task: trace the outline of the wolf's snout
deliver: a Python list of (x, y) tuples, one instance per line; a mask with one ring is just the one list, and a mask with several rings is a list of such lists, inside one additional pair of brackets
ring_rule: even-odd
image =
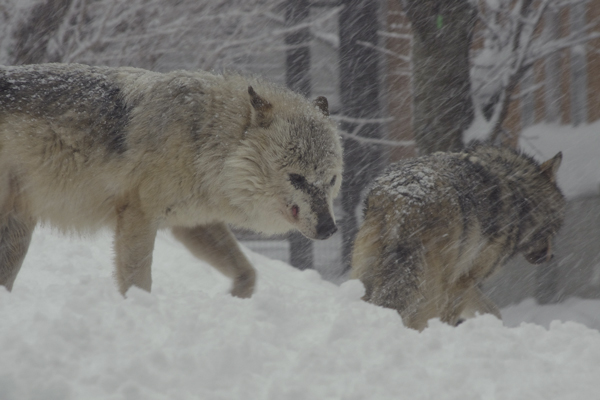
[(337, 227), (332, 217), (328, 214), (324, 215), (319, 215), (316, 230), (316, 239), (324, 240), (330, 237), (337, 231)]

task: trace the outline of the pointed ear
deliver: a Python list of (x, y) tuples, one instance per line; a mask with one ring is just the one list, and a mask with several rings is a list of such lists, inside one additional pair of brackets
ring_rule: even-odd
[(252, 86), (248, 86), (248, 92), (250, 96), (250, 102), (252, 106), (255, 111), (255, 115), (253, 119), (253, 123), (263, 128), (267, 128), (271, 124), (272, 120), (272, 104), (258, 95), (254, 90)]
[(557, 172), (562, 160), (562, 152), (559, 152), (552, 158), (546, 161), (540, 165), (541, 172), (549, 178), (552, 183), (556, 183)]
[(313, 103), (316, 107), (320, 109), (320, 110), (325, 116), (329, 116), (328, 101), (325, 96), (318, 96), (313, 102)]

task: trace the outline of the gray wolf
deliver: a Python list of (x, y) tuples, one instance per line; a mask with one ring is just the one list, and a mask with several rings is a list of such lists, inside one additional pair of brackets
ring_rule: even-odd
[(48, 223), (65, 232), (88, 233), (104, 226), (114, 229), (115, 275), (120, 292), (124, 294), (133, 284), (150, 292), (152, 253), (157, 230), (168, 228), (195, 256), (208, 262), (233, 280), (232, 295), (244, 298), (252, 295), (256, 278), (255, 270), (240, 250), (227, 224), (269, 234), (282, 233), (296, 229), (311, 239), (326, 239), (337, 230), (331, 204), (341, 187), (342, 151), (338, 131), (328, 116), (327, 100), (321, 96), (314, 103), (284, 88), (256, 79), (233, 74), (217, 75), (205, 72), (180, 71), (159, 73), (133, 68), (92, 67), (74, 64), (47, 64), (0, 68), (0, 284), (11, 290), (28, 248), (32, 233), (37, 223)]
[(561, 153), (540, 165), (534, 159), (512, 149), (475, 143), (460, 153), (438, 153), (393, 164), (375, 181), (365, 201), (364, 221), (357, 235), (353, 248), (351, 278), (362, 280), (366, 290), (363, 300), (398, 311), (407, 327), (423, 330), (429, 319), (436, 317), (451, 325), (459, 324), (462, 318), (479, 313), (491, 313), (501, 318), (497, 307), (482, 294), (478, 286), (516, 253), (522, 253), (529, 262), (536, 264), (549, 260), (552, 254), (552, 240), (564, 220), (565, 199), (556, 184), (556, 173), (562, 159)]

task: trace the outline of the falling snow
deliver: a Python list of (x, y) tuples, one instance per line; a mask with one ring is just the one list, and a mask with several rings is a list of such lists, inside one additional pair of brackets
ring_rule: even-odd
[[(112, 275), (112, 239), (107, 231), (91, 238), (66, 238), (45, 227), (38, 229), (12, 294), (0, 287), (0, 400), (137, 399), (377, 399), (596, 399), (600, 390), (600, 300), (571, 298), (560, 304), (540, 306), (532, 298), (502, 309), (503, 321), (482, 315), (453, 328), (433, 319), (422, 333), (405, 328), (396, 312), (360, 301), (364, 289), (358, 281), (330, 283), (313, 270), (303, 271), (244, 249), (258, 271), (258, 286), (253, 298), (242, 300), (229, 296), (230, 281), (206, 264), (195, 259), (166, 232), (158, 235), (153, 266), (153, 294), (132, 288), (124, 300), (118, 293)], [(167, 8), (161, 0), (110, 1), (73, 1), (55, 30), (37, 29), (50, 39), (40, 59), (101, 65), (133, 65), (161, 72), (176, 69), (229, 69), (262, 74), (269, 80), (284, 81), (284, 40), (288, 32), (280, 1), (179, 1)], [(490, 13), (480, 52), (473, 54), (471, 76), (476, 119), (465, 135), (466, 141), (488, 135), (501, 113), (503, 102), (490, 100), (517, 94), (506, 90), (531, 62), (558, 51), (584, 57), (588, 38), (576, 29), (561, 39), (537, 34), (544, 19), (526, 18), (514, 13), (523, 2), (498, 0), (468, 1), (497, 10), (504, 6), (512, 15)], [(390, 121), (369, 97), (373, 88), (356, 87), (346, 99), (338, 91), (338, 86), (360, 81), (349, 74), (338, 76), (339, 62), (380, 59), (374, 45), (361, 39), (360, 51), (370, 49), (378, 57), (338, 57), (346, 40), (337, 34), (340, 13), (349, 8), (335, 6), (313, 8), (309, 24), (313, 40), (312, 91), (328, 95), (336, 120), (356, 126), (352, 133)], [(557, 182), (569, 199), (600, 195), (600, 122), (577, 128), (537, 125), (521, 133), (519, 146), (541, 162), (562, 151), (564, 155)], [(16, 23), (25, 23), (32, 1), (0, 0), (0, 61), (9, 64), (15, 55), (12, 43)], [(434, 186), (434, 172), (420, 165), (409, 178), (395, 180), (384, 188), (395, 196), (408, 196), (414, 201), (432, 201), (427, 192)], [(375, 114), (345, 115), (344, 104), (365, 94), (368, 101), (356, 106), (359, 114), (373, 105)], [(347, 143), (380, 143), (374, 133)], [(600, 266), (594, 266), (591, 284), (600, 287)], [(364, 75), (378, 82), (389, 82), (372, 71)], [(357, 175), (368, 168), (352, 161), (345, 168), (358, 167)], [(483, 118), (484, 106), (493, 105), (489, 121)], [(405, 54), (390, 54), (403, 62), (411, 61)], [(410, 68), (401, 65), (395, 73), (406, 75)], [(583, 0), (559, 1), (563, 4), (582, 5)], [(354, 153), (366, 157), (368, 145)], [(518, 20), (525, 23), (525, 30), (516, 29)], [(373, 29), (380, 41), (385, 31)], [(413, 140), (404, 140), (400, 145), (414, 146)], [(533, 5), (548, 5), (552, 0), (544, 0)], [(444, 110), (435, 110), (433, 117), (440, 117)], [(322, 270), (329, 279), (337, 274)], [(515, 37), (522, 45), (514, 50)]]

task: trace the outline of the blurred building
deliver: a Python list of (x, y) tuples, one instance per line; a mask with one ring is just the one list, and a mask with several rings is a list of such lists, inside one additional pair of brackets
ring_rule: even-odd
[[(597, 38), (559, 51), (537, 61), (532, 71), (524, 77), (513, 95), (509, 113), (504, 123), (504, 129), (517, 132), (536, 123), (545, 122), (576, 125), (600, 120), (600, 39)], [(412, 139), (411, 120), (411, 45), (412, 35), (409, 22), (402, 11), (401, 2), (397, 0), (387, 0), (383, 18), (386, 28), (382, 35), (382, 39), (386, 52), (385, 86), (387, 90), (387, 101), (388, 113), (393, 119), (388, 125), (388, 137), (398, 140), (408, 140)], [(563, 8), (557, 12), (550, 9), (546, 12), (538, 35), (547, 35), (552, 38), (565, 38), (570, 34), (589, 24), (587, 32), (600, 31), (594, 24), (600, 21), (600, 0), (591, 0), (587, 2)], [(398, 148), (391, 151), (392, 159), (396, 159), (414, 155), (414, 149)], [(481, 40), (475, 32), (473, 46), (474, 52), (481, 46)]]

